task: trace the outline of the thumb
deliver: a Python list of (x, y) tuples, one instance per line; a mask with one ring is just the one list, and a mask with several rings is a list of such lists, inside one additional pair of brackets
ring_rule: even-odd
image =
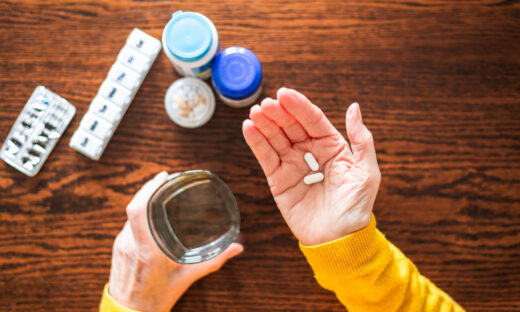
[(202, 277), (217, 271), (230, 259), (242, 253), (244, 249), (243, 245), (239, 243), (232, 243), (226, 250), (219, 255), (214, 258), (204, 262), (198, 264), (194, 264), (186, 265), (197, 272), (198, 278)]
[(355, 163), (363, 164), (369, 167), (376, 166), (377, 168), (377, 159), (374, 144), (373, 137), (371, 133), (363, 123), (359, 105), (358, 103), (352, 103), (348, 109), (346, 115), (346, 123), (347, 135), (350, 142)]
[(149, 230), (147, 215), (147, 211), (148, 201), (157, 188), (167, 180), (168, 174), (164, 171), (162, 171), (144, 185), (136, 194), (127, 207), (126, 210), (129, 222), (135, 239), (138, 244), (148, 245), (150, 244), (155, 245)]

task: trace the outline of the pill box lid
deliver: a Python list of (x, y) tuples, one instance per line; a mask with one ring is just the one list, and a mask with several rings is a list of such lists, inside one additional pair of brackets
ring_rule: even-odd
[(260, 87), (262, 80), (262, 71), (261, 64), (258, 58), (253, 52), (246, 48), (242, 47), (229, 47), (216, 56), (212, 69), (212, 77), (213, 83), (218, 92), (228, 98), (235, 99), (242, 99), (250, 96)]
[(201, 59), (208, 51), (212, 44), (212, 34), (211, 27), (205, 17), (201, 14), (193, 12), (176, 11), (172, 16), (166, 27), (165, 37), (166, 45), (171, 53), (180, 60), (191, 62)]
[[(195, 128), (200, 127), (209, 121), (213, 115), (215, 110), (215, 97), (209, 85), (199, 79), (191, 77), (187, 77), (176, 80), (168, 89), (165, 96), (165, 108), (171, 120), (178, 125), (187, 128)], [(192, 110), (193, 114), (189, 113), (189, 116), (182, 116), (180, 113), (181, 109), (178, 103), (179, 98), (186, 100), (195, 99), (199, 101), (199, 102)], [(201, 98), (204, 102), (200, 103)], [(189, 103), (190, 105), (194, 103)]]

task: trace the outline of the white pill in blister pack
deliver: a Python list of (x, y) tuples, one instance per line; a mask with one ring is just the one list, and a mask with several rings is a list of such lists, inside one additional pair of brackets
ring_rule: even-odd
[(309, 167), (312, 171), (317, 171), (319, 168), (319, 164), (315, 158), (312, 153), (308, 152), (306, 154), (305, 152), (304, 158), (307, 163)]
[(304, 179), (304, 183), (307, 184), (312, 184), (320, 182), (324, 180), (324, 176), (323, 173), (319, 172), (305, 176)]
[(58, 140), (63, 134), (66, 128), (75, 114), (76, 110), (68, 101), (42, 86), (38, 86), (34, 91), (22, 110), (7, 137), (5, 142), (0, 151), (0, 158), (10, 165), (28, 176), (33, 176), (37, 174), (52, 151)]

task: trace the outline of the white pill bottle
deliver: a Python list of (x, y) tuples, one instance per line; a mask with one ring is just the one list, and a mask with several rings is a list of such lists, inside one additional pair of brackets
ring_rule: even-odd
[(194, 12), (188, 12), (178, 11), (172, 14), (172, 17), (163, 30), (162, 39), (163, 50), (172, 63), (179, 75), (184, 76), (205, 79), (211, 77), (211, 70), (214, 59), (219, 50), (219, 40), (217, 30), (211, 20), (202, 14)]

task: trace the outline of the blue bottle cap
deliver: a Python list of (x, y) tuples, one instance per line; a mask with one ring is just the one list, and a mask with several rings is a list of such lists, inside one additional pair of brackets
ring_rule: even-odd
[(213, 83), (218, 92), (228, 98), (237, 100), (249, 97), (259, 88), (262, 81), (262, 74), (261, 63), (255, 54), (247, 48), (239, 47), (229, 47), (216, 56), (212, 69), (212, 77)]
[(176, 11), (172, 16), (172, 18), (168, 23), (165, 37), (166, 41), (166, 45), (171, 53), (180, 60), (191, 62), (199, 60), (207, 53), (211, 46), (212, 42), (212, 32), (209, 24), (200, 13)]

